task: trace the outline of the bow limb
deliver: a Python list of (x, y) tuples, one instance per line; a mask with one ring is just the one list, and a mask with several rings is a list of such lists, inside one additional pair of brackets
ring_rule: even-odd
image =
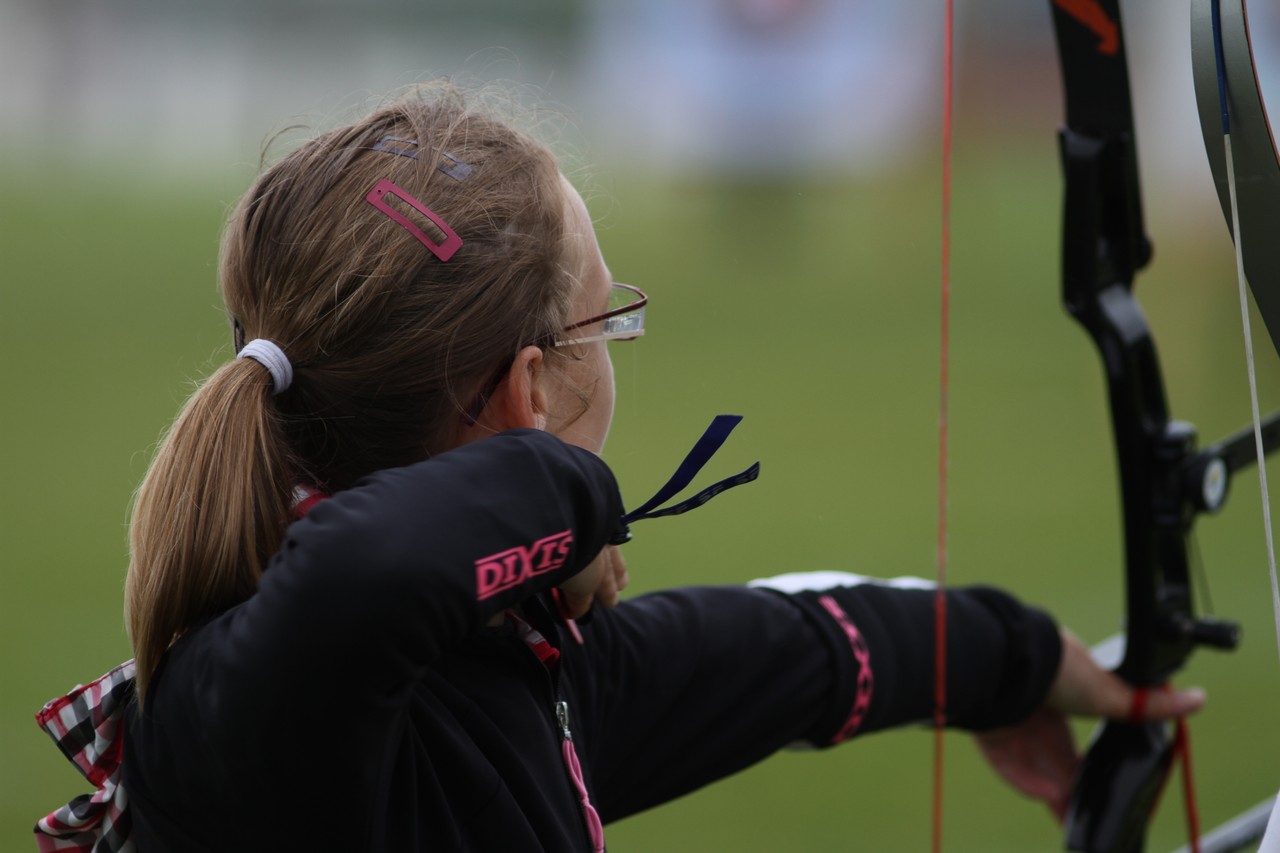
[[(1118, 0), (1053, 0), (1054, 22), (1066, 95), (1067, 121), (1060, 134), (1065, 187), (1063, 227), (1063, 296), (1067, 309), (1088, 332), (1102, 357), (1110, 404), (1123, 511), (1126, 608), (1125, 650), (1117, 673), (1134, 686), (1153, 687), (1163, 683), (1182, 667), (1198, 643), (1231, 649), (1239, 641), (1236, 625), (1194, 616), (1190, 575), (1189, 539), (1196, 509), (1186, 486), (1185, 473), (1195, 454), (1195, 429), (1170, 417), (1156, 347), (1132, 288), (1135, 275), (1151, 258), (1151, 246), (1144, 229), (1125, 48)], [(1143, 850), (1146, 826), (1173, 758), (1174, 739), (1166, 724), (1107, 722), (1099, 728), (1081, 767), (1067, 817), (1067, 848), (1092, 853), (1130, 853)]]

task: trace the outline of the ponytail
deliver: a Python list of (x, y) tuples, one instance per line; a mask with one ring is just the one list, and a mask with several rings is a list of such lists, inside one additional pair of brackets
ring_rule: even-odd
[(270, 556), (279, 548), (287, 523), (292, 486), (290, 456), (272, 399), (271, 376), (258, 362), (238, 358), (218, 369), (191, 397), (166, 436), (138, 492), (130, 530), (131, 555), (126, 587), (126, 618), (137, 663), (139, 696), (143, 694), (165, 651), (177, 636), (251, 596)]
[[(218, 369), (193, 395), (166, 437), (138, 493), (132, 524), (126, 612), (142, 692), (174, 639), (253, 595), (268, 561), (283, 541), (293, 487), (303, 481), (333, 493), (349, 488), (370, 472), (415, 463), (456, 444), (470, 404), (513, 353), (567, 325), (579, 290), (566, 222), (567, 198), (556, 160), (545, 146), (501, 120), (469, 109), (460, 90), (443, 84), (415, 90), (351, 124), (318, 135), (263, 171), (232, 212), (222, 239), (219, 286), (242, 357)], [(369, 199), (386, 181), (416, 200), (464, 242), (446, 260)], [(550, 347), (544, 355), (547, 365), (569, 366), (572, 356)]]

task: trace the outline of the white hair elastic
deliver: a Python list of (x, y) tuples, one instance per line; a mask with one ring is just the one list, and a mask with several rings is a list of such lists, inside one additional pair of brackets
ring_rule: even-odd
[(267, 339), (254, 339), (245, 344), (237, 354), (236, 358), (251, 358), (266, 367), (271, 374), (274, 394), (278, 395), (290, 387), (293, 375), (292, 367), (287, 357), (277, 344)]

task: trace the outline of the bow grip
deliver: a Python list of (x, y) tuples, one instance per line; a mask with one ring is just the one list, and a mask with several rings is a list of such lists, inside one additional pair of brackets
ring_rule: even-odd
[(1108, 721), (1100, 727), (1078, 771), (1066, 822), (1066, 849), (1083, 853), (1136, 853), (1143, 849), (1146, 828), (1172, 764), (1174, 743), (1167, 723), (1133, 723)]

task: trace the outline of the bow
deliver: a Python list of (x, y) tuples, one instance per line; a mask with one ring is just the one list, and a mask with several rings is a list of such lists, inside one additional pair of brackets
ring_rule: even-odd
[[(1220, 509), (1230, 472), (1253, 462), (1251, 429), (1198, 452), (1194, 427), (1170, 417), (1155, 343), (1133, 291), (1134, 276), (1150, 261), (1152, 249), (1144, 228), (1124, 37), (1118, 0), (1051, 0), (1065, 93), (1066, 123), (1059, 136), (1064, 179), (1062, 277), (1064, 305), (1095, 342), (1104, 366), (1120, 481), (1124, 536), (1126, 619), (1123, 659), (1116, 670), (1128, 683), (1155, 689), (1181, 669), (1197, 645), (1232, 650), (1240, 640), (1237, 624), (1196, 614), (1189, 574), (1192, 526), (1198, 513)], [(1100, 726), (1083, 761), (1067, 819), (1067, 849), (1103, 853), (1129, 853), (1143, 850), (1146, 826), (1174, 757), (1174, 739), (1167, 724), (1110, 721)], [(1266, 430), (1273, 444), (1280, 417), (1268, 417)]]

